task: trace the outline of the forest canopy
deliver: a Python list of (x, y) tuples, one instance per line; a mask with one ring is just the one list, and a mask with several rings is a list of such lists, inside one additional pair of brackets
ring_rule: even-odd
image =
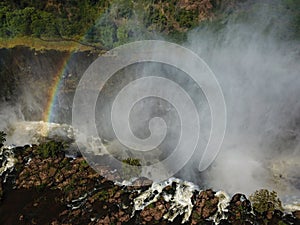
[[(82, 43), (97, 44), (107, 48), (111, 48), (128, 42), (133, 40), (148, 39), (159, 36), (168, 38), (177, 42), (185, 40), (187, 31), (188, 31), (198, 26), (224, 17), (224, 14), (229, 13), (241, 3), (246, 1), (242, 0), (191, 0), (187, 1), (183, 0), (134, 0), (130, 1), (126, 0), (44, 0), (37, 1), (31, 0), (5, 0), (0, 3), (0, 38), (5, 39), (9, 39), (21, 37), (31, 37), (46, 40), (67, 40), (78, 41)], [(291, 25), (295, 31), (294, 36), (300, 38), (300, 13), (298, 12), (300, 7), (300, 2), (296, 0), (283, 0), (283, 6), (295, 15)]]

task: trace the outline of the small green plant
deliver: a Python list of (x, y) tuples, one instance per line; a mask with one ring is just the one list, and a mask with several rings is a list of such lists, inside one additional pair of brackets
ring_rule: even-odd
[(257, 212), (262, 213), (268, 211), (279, 210), (283, 210), (282, 204), (280, 200), (277, 196), (277, 193), (274, 191), (271, 192), (265, 189), (263, 189), (255, 191), (255, 193), (251, 195), (250, 196), (249, 198), (252, 203), (253, 207)]
[(129, 179), (133, 177), (138, 177), (141, 173), (141, 164), (139, 159), (132, 158), (129, 158), (122, 160), (122, 166), (123, 178), (125, 179)]
[(80, 163), (79, 171), (83, 171), (87, 169), (89, 166), (89, 164), (85, 161), (87, 160), (82, 160)]
[(68, 185), (62, 190), (66, 193), (73, 192), (76, 188), (74, 184), (72, 183)]
[(139, 159), (132, 158), (128, 158), (123, 160), (122, 161), (122, 162), (128, 165), (135, 166), (141, 166), (140, 161)]
[(62, 142), (49, 141), (41, 144), (37, 147), (37, 154), (41, 156), (43, 158), (53, 157), (57, 156), (59, 152), (61, 152), (64, 148), (64, 146)]
[(85, 168), (86, 167), (90, 166), (89, 165), (86, 160), (82, 160), (84, 161), (81, 161), (80, 165)]

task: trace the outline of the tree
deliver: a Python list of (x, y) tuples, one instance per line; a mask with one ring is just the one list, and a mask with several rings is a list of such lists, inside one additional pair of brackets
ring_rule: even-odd
[(10, 11), (6, 13), (6, 20), (8, 27), (9, 30), (12, 37), (16, 36), (20, 36), (31, 35), (32, 33), (30, 25), (31, 25), (31, 15), (35, 13), (35, 8), (31, 7), (29, 7), (22, 9), (18, 10)]

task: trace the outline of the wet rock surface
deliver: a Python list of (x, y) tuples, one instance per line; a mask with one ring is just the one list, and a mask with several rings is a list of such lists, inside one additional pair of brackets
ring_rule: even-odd
[[(1, 174), (0, 183), (0, 224), (51, 224), (55, 225), (68, 224), (88, 224), (92, 225), (129, 224), (232, 224), (300, 224), (300, 210), (289, 214), (276, 209), (263, 212), (255, 211), (246, 196), (242, 194), (236, 194), (227, 202), (217, 193), (210, 189), (205, 191), (193, 190), (187, 182), (174, 179), (160, 186), (145, 178), (140, 178), (134, 181), (131, 186), (118, 185), (96, 173), (86, 162), (83, 157), (71, 158), (66, 157), (63, 149), (58, 149), (54, 152), (44, 153), (37, 145), (10, 149), (6, 155), (14, 155), (15, 162), (13, 170), (9, 169)], [(103, 166), (102, 170), (113, 178), (118, 176), (118, 172), (112, 172), (108, 166)], [(143, 200), (139, 208), (136, 203), (139, 198)], [(145, 199), (140, 197), (144, 195)]]
[(200, 192), (200, 194), (195, 196), (194, 211), (193, 209), (192, 218), (191, 224), (198, 224), (201, 220), (205, 220), (212, 216), (217, 212), (218, 208), (218, 204), (219, 200), (218, 197), (215, 196), (215, 192), (214, 192), (211, 190), (208, 190)]
[(51, 93), (48, 93), (49, 86), (55, 85), (55, 80), (57, 75), (61, 75), (64, 88), (58, 92), (60, 92), (57, 96), (58, 100), (55, 104), (55, 108), (62, 117), (61, 118), (67, 119), (69, 115), (72, 102), (73, 95), (80, 78), (91, 63), (97, 58), (99, 53), (89, 51), (79, 52), (72, 52), (52, 50), (43, 50), (39, 51), (23, 46), (17, 46), (13, 48), (1, 48), (0, 51), (0, 100), (1, 104), (14, 105), (20, 105), (20, 109), (26, 120), (34, 120), (38, 121), (43, 119), (43, 114), (42, 110), (46, 105)]

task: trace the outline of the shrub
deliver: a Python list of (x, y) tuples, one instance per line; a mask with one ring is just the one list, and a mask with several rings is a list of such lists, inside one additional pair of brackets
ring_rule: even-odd
[(58, 153), (62, 152), (64, 148), (64, 146), (62, 142), (51, 141), (40, 144), (37, 148), (37, 154), (39, 155), (43, 158), (53, 157), (58, 156)]
[(133, 177), (138, 177), (141, 173), (141, 167), (140, 160), (138, 159), (132, 158), (128, 158), (123, 160), (122, 161), (122, 166), (123, 178), (125, 179), (129, 179)]
[(269, 191), (265, 189), (263, 189), (255, 191), (255, 193), (251, 195), (250, 196), (249, 198), (252, 203), (253, 207), (257, 212), (262, 213), (267, 211), (282, 210), (283, 210), (283, 208), (280, 200), (277, 196), (277, 194), (275, 191), (269, 192)]

